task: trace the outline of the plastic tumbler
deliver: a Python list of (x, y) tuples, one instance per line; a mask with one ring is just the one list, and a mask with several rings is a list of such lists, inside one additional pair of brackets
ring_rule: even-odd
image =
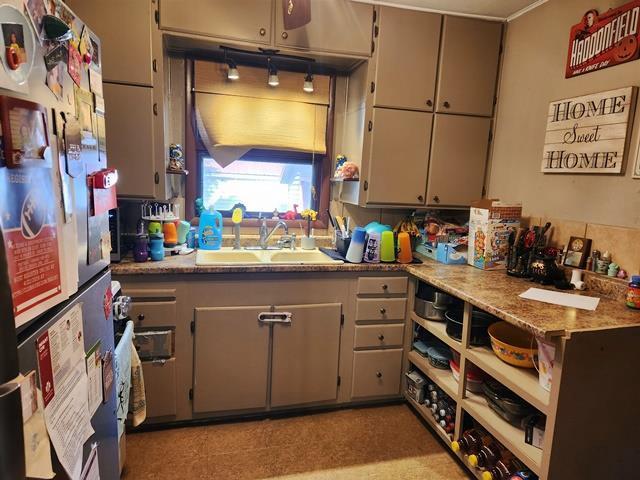
[(371, 231), (367, 236), (367, 240), (364, 255), (364, 261), (370, 263), (380, 263), (380, 243), (381, 235), (379, 232), (375, 232)]
[(366, 233), (365, 229), (360, 227), (356, 227), (353, 231), (351, 240), (346, 256), (346, 260), (351, 263), (362, 263), (363, 257), (365, 246)]
[(382, 262), (395, 262), (395, 253), (394, 236), (393, 232), (389, 231), (383, 231), (381, 235), (380, 258)]
[(412, 262), (413, 258), (411, 244), (410, 235), (406, 232), (402, 232), (398, 234), (398, 262), (403, 264), (407, 264)]
[(150, 257), (152, 261), (160, 261), (164, 259), (164, 238), (161, 234), (158, 236), (150, 236)]

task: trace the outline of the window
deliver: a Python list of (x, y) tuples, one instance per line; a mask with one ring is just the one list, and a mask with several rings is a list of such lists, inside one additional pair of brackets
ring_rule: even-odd
[(213, 206), (224, 214), (230, 216), (233, 206), (240, 202), (246, 207), (249, 214), (263, 213), (267, 217), (275, 210), (282, 213), (293, 209), (296, 204), (298, 209), (318, 208), (315, 196), (314, 177), (314, 156), (310, 154), (291, 152), (282, 152), (276, 151), (256, 153), (252, 151), (223, 168), (209, 154), (200, 154), (201, 165), (200, 186), (205, 207)]

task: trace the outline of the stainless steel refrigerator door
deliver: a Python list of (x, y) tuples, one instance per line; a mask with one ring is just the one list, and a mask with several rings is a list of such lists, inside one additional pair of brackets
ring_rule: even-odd
[(19, 385), (14, 383), (8, 383), (0, 386), (0, 478), (5, 479), (20, 480), (26, 477), (25, 467), (24, 442), (23, 431), (21, 399)]
[(2, 231), (0, 228), (0, 385), (13, 379), (18, 375), (18, 367), (17, 344), (12, 303), (12, 297), (8, 275), (5, 251), (5, 246), (2, 240)]
[[(23, 332), (19, 341), (18, 351), (20, 371), (24, 374), (37, 368), (36, 340), (45, 331), (76, 304), (81, 302), (83, 315), (85, 351), (89, 351), (97, 341), (101, 342), (100, 348), (103, 356), (106, 352), (113, 352), (114, 344), (113, 320), (110, 305), (105, 311), (105, 295), (107, 291), (111, 292), (111, 272), (106, 271), (84, 287), (66, 303), (60, 305), (56, 310), (54, 315), (49, 317), (43, 322), (39, 322), (36, 329), (31, 328)], [(97, 410), (91, 421), (95, 434), (85, 443), (83, 462), (88, 458), (91, 444), (97, 443), (101, 480), (119, 480), (119, 462), (116, 413), (116, 390), (114, 385), (104, 402)], [(62, 468), (56, 460), (54, 464), (54, 471), (63, 472)]]

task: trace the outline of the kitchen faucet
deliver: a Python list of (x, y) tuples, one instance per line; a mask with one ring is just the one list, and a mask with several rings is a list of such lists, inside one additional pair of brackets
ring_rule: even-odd
[(271, 231), (269, 231), (266, 221), (263, 217), (259, 233), (260, 233), (259, 246), (265, 251), (268, 247), (268, 241), (273, 235), (279, 227), (282, 227), (284, 231), (284, 235), (288, 235), (288, 227), (286, 223), (282, 220), (278, 221)]

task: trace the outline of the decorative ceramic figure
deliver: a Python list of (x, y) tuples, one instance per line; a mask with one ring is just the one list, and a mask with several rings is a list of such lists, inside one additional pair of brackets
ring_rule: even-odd
[(613, 263), (609, 264), (607, 274), (610, 277), (616, 277), (620, 269), (619, 265), (615, 263), (611, 262)]
[(181, 144), (171, 144), (169, 148), (169, 161), (168, 170), (174, 172), (181, 172), (185, 171), (185, 166), (183, 152)]

